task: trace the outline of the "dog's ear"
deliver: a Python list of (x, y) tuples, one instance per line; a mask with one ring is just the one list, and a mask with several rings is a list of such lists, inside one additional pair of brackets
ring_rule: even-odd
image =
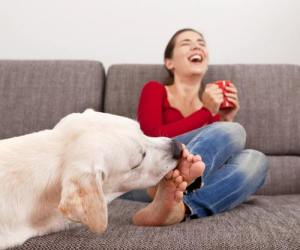
[(93, 232), (98, 233), (102, 233), (106, 230), (107, 226), (108, 217), (107, 212), (107, 205), (102, 188), (102, 179), (100, 174), (85, 173), (77, 176), (74, 176), (64, 179), (62, 185), (62, 190), (60, 203), (58, 207), (62, 214), (72, 221), (79, 222), (86, 225)]

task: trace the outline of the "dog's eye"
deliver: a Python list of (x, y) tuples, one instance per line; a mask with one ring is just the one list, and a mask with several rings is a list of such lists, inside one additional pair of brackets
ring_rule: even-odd
[(142, 157), (142, 159), (139, 164), (138, 164), (131, 168), (132, 169), (134, 169), (140, 166), (146, 155), (146, 152), (143, 152)]
[(139, 164), (135, 166), (130, 169), (132, 170), (139, 167), (141, 165)]

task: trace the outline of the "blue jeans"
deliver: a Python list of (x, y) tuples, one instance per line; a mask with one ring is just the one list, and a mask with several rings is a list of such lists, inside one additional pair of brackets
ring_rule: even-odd
[[(262, 153), (254, 150), (244, 149), (246, 140), (246, 133), (244, 129), (240, 124), (231, 122), (216, 122), (212, 124), (175, 137), (179, 141), (187, 146), (188, 150), (194, 155), (199, 154), (206, 166), (203, 177), (204, 186), (184, 195), (183, 200), (190, 210), (192, 218), (203, 217), (230, 210), (245, 201), (251, 194), (255, 193), (264, 182), (267, 174), (267, 161), (266, 156)], [(137, 190), (123, 195), (122, 198), (142, 201), (150, 201), (150, 199), (145, 191)]]

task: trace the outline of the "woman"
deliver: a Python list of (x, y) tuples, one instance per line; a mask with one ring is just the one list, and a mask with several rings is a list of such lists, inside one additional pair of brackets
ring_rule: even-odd
[[(176, 170), (171, 173), (155, 187), (148, 190), (148, 195), (154, 199), (147, 207), (139, 211), (133, 218), (134, 224), (147, 226), (172, 224), (180, 222), (187, 216), (194, 218), (203, 217), (230, 210), (244, 201), (262, 185), (266, 177), (267, 169), (266, 157), (260, 152), (253, 150), (244, 150), (246, 135), (244, 128), (233, 121), (239, 109), (239, 104), (237, 90), (232, 83), (226, 89), (226, 97), (235, 107), (221, 111), (220, 106), (224, 99), (222, 91), (219, 87), (211, 83), (202, 87), (202, 81), (208, 67), (208, 54), (205, 41), (201, 33), (192, 29), (184, 29), (176, 32), (170, 40), (165, 50), (164, 63), (172, 78), (172, 83), (168, 85), (152, 81), (146, 84), (141, 93), (138, 111), (138, 119), (145, 134), (149, 136), (163, 136), (172, 137), (187, 146), (184, 152), (183, 159)], [(202, 176), (204, 184), (200, 189), (197, 177)], [(182, 194), (188, 184), (187, 193)]]

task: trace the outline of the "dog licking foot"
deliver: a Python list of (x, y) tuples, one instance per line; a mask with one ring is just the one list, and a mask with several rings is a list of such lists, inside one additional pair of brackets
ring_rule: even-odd
[[(177, 168), (180, 172), (181, 177), (182, 176), (184, 181), (187, 182), (187, 186), (188, 186), (197, 178), (203, 175), (205, 167), (205, 165), (201, 158), (201, 156), (191, 154), (183, 144), (183, 148), (182, 157), (177, 167)], [(157, 186), (147, 188), (147, 192), (151, 199), (154, 199), (157, 190)]]
[(184, 218), (185, 214), (185, 206), (182, 200), (183, 193), (186, 189), (187, 185), (180, 173), (176, 168), (175, 170), (168, 173), (158, 184), (156, 194), (153, 201), (146, 207), (137, 212), (133, 217), (133, 224), (141, 226), (158, 226), (169, 225), (181, 222)]
[(154, 197), (153, 201), (147, 206), (136, 213), (133, 217), (133, 224), (141, 226), (159, 226), (175, 224), (180, 222), (184, 219), (186, 211), (182, 198), (187, 186), (197, 178), (203, 175), (205, 165), (200, 156), (190, 154), (188, 150), (184, 147), (181, 159), (176, 169), (168, 173), (163, 180), (161, 180), (157, 186), (148, 189), (148, 193), (152, 198)]

